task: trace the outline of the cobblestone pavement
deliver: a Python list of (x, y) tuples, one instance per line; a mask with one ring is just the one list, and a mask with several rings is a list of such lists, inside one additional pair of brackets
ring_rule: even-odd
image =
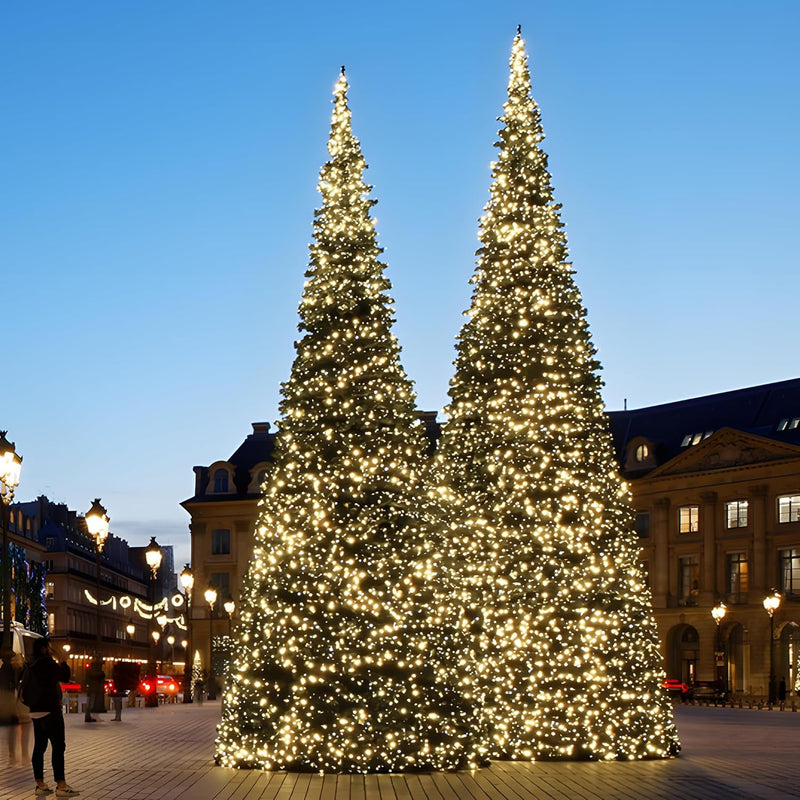
[[(677, 706), (676, 718), (683, 745), (681, 757), (665, 761), (626, 763), (499, 763), (475, 772), (412, 775), (350, 776), (294, 774), (224, 769), (213, 765), (214, 730), (220, 711), (218, 702), (201, 705), (165, 705), (155, 709), (124, 709), (122, 722), (111, 722), (113, 714), (100, 715), (101, 723), (85, 724), (81, 714), (67, 715), (67, 779), (84, 800), (536, 800), (646, 800), (686, 798), (693, 800), (724, 800), (800, 798), (800, 713)], [(29, 755), (21, 755), (20, 728), (0, 728), (0, 800), (17, 800), (34, 797)], [(45, 774), (49, 781), (52, 774), (47, 756)]]

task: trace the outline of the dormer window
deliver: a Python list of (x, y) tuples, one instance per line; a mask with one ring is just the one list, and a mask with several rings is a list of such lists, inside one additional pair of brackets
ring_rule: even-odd
[(781, 420), (779, 424), (777, 429), (778, 431), (793, 430), (797, 429), (800, 425), (800, 416), (795, 418), (786, 418)]
[(635, 457), (636, 461), (640, 463), (644, 461), (648, 458), (650, 454), (650, 450), (647, 444), (640, 444), (635, 451)]
[(213, 491), (216, 493), (224, 493), (229, 491), (229, 474), (227, 470), (219, 467), (213, 474)]
[(248, 488), (248, 493), (253, 494), (261, 494), (262, 487), (269, 473), (271, 464), (268, 462), (260, 462), (252, 467), (250, 471), (251, 479)]
[(681, 447), (687, 447), (697, 445), (703, 440), (711, 436), (714, 431), (709, 431), (703, 432), (699, 432), (687, 434), (683, 439), (681, 443)]

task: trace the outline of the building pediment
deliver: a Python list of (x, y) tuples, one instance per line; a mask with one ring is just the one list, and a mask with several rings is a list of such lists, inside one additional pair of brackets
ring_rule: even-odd
[(682, 453), (648, 474), (648, 477), (658, 477), (741, 467), (758, 463), (770, 462), (800, 458), (800, 446), (780, 442), (730, 428), (721, 428), (696, 445), (689, 447)]

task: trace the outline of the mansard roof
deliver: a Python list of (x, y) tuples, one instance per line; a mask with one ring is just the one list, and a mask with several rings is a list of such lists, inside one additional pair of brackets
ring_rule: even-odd
[[(624, 473), (632, 477), (648, 473), (697, 445), (722, 428), (728, 428), (791, 445), (800, 445), (800, 378), (678, 401), (640, 409), (609, 412), (615, 449)], [(639, 468), (631, 460), (631, 445), (646, 444), (654, 457)]]

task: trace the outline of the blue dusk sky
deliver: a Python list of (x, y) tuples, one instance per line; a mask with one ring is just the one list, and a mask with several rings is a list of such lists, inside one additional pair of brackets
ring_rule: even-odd
[(46, 495), (84, 513), (94, 496), (104, 499), (115, 533), (138, 545), (153, 536), (175, 547), (179, 564), (188, 557), (188, 516), (178, 504), (193, 494), (193, 466), (229, 457), (257, 421), (276, 419), (280, 384), (289, 376), (320, 165), (326, 160), (332, 89), (342, 64), (347, 65), (354, 129), (363, 147), (397, 313), (396, 331), (422, 410), (445, 406), (455, 339), (469, 301), (478, 220), (486, 200), (513, 35), (521, 23), (547, 138), (544, 142), (595, 344), (602, 362), (607, 407), (639, 407), (797, 376), (800, 95), (800, 5), (796, 0), (675, 0), (669, 3), (613, 0), (365, 3), (190, 2), (42, 2), (0, 6), (0, 67), (2, 71), (0, 288), (4, 321), (0, 423), (25, 459), (17, 499)]

